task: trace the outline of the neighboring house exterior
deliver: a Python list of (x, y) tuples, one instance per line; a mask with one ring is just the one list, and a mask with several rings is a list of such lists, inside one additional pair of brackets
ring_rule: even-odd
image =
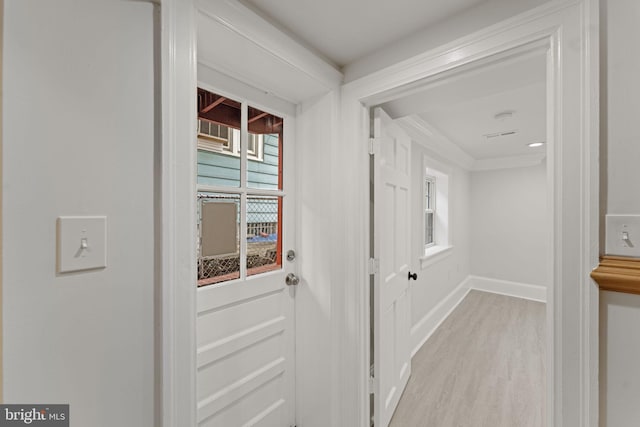
[[(237, 154), (226, 151), (216, 151), (204, 148), (202, 144), (199, 144), (198, 153), (198, 185), (222, 185), (232, 187), (240, 186), (240, 172)], [(258, 142), (258, 149), (261, 153), (261, 157), (249, 157), (248, 186), (252, 188), (269, 189), (278, 189), (278, 135), (266, 134)]]

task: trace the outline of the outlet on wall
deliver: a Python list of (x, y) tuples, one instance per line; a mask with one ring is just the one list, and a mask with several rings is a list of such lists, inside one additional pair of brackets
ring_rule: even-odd
[(635, 257), (640, 257), (640, 215), (606, 215), (606, 245), (605, 250), (607, 255), (613, 255)]

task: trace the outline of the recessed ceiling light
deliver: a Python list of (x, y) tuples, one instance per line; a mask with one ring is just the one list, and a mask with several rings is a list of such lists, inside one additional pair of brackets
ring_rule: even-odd
[(533, 148), (539, 147), (544, 145), (546, 143), (542, 142), (533, 142), (535, 143), (531, 143), (527, 144), (528, 147)]

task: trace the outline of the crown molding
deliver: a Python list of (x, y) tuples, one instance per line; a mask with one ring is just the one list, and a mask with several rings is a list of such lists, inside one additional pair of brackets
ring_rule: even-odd
[(473, 171), (484, 171), (502, 169), (517, 168), (535, 166), (541, 164), (546, 157), (546, 153), (539, 153), (541, 154), (526, 155), (505, 157), (475, 160), (471, 169)]
[(470, 170), (473, 166), (475, 159), (470, 156), (423, 119), (416, 115), (413, 115), (397, 119), (397, 123), (411, 136), (413, 140), (422, 146), (449, 161), (466, 170)]

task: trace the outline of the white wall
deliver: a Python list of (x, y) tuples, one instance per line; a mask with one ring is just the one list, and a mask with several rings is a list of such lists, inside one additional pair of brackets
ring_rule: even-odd
[[(636, 0), (602, 0), (601, 31), (602, 39), (601, 48), (602, 68), (601, 82), (602, 176), (601, 185), (603, 210), (610, 214), (640, 214), (640, 198), (636, 186), (640, 181), (640, 170), (638, 163), (640, 156), (640, 128), (636, 125), (640, 114), (640, 58), (637, 47), (637, 41), (640, 37), (640, 3)], [(601, 292), (601, 333), (600, 337), (601, 353), (601, 403), (601, 427), (621, 427), (634, 426), (640, 424), (640, 370), (637, 366), (640, 355), (637, 327), (640, 321), (640, 296), (636, 295)]]
[(299, 209), (298, 216), (298, 264), (301, 282), (296, 291), (296, 422), (306, 427), (320, 427), (336, 425), (337, 407), (332, 382), (337, 361), (332, 337), (335, 324), (334, 306), (331, 301), (334, 296), (331, 287), (332, 261), (331, 236), (328, 232), (332, 225), (332, 198), (330, 182), (332, 157), (338, 118), (336, 113), (340, 96), (335, 91), (325, 95), (308, 101), (299, 106), (297, 118), (297, 161)]
[(601, 371), (600, 375), (601, 387), (601, 398), (600, 407), (601, 427), (629, 427), (638, 425), (640, 421), (640, 408), (638, 404), (640, 393), (640, 384), (637, 365), (640, 352), (640, 334), (634, 332), (640, 324), (640, 297), (623, 293), (609, 292), (601, 292), (600, 311), (600, 318)]
[(637, 40), (640, 36), (640, 30), (637, 25), (640, 18), (640, 2), (633, 0), (603, 0), (605, 26), (604, 43), (601, 54), (606, 66), (602, 91), (602, 98), (605, 121), (602, 125), (604, 132), (604, 143), (607, 148), (608, 162), (604, 169), (607, 173), (607, 213), (612, 214), (640, 214), (640, 199), (635, 192), (629, 194), (629, 190), (635, 188), (632, 183), (640, 183), (640, 168), (638, 162), (640, 155), (640, 128), (637, 123), (640, 112), (640, 56), (635, 49)]
[(443, 45), (452, 41), (546, 3), (549, 0), (489, 0), (461, 12), (447, 19), (417, 32), (403, 39), (345, 66), (343, 70), (346, 82), (352, 81), (371, 73)]
[[(144, 2), (59, 0), (51, 3), (33, 0), (9, 0), (5, 2), (4, 96), (3, 239), (4, 390), (6, 403), (70, 403), (72, 426), (152, 427), (159, 424), (154, 420), (154, 142), (154, 6)], [(71, 274), (56, 275), (56, 218), (61, 215), (106, 215), (108, 219), (107, 269)]]
[(537, 166), (471, 172), (471, 218), (471, 275), (534, 285), (547, 286), (548, 282), (547, 266), (548, 260), (549, 237), (546, 187), (547, 183), (545, 162)]
[[(470, 209), (469, 202), (470, 192), (468, 172), (448, 162), (418, 143), (412, 142), (412, 149), (412, 208), (412, 271), (418, 272), (418, 279), (410, 282), (411, 301), (412, 339), (413, 349), (422, 342), (425, 333), (429, 332), (431, 328), (427, 327), (429, 314), (453, 292), (470, 273), (469, 247), (470, 243), (469, 216)], [(422, 269), (420, 259), (424, 254), (422, 225), (423, 207), (423, 159), (425, 155), (449, 168), (449, 243), (453, 248), (445, 258)]]

